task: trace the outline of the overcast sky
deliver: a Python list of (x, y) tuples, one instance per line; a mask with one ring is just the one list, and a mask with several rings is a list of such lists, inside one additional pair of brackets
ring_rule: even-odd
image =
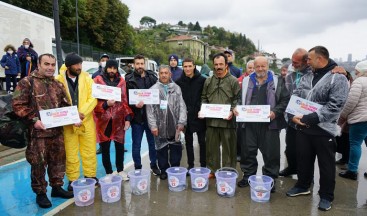
[(176, 0), (120, 0), (129, 7), (130, 11), (129, 23), (138, 28), (140, 19), (145, 15), (154, 18), (158, 24), (165, 23), (176, 24), (180, 21), (186, 23), (198, 21), (202, 28), (208, 25), (222, 27), (232, 32), (244, 33), (257, 45), (259, 40), (261, 49), (270, 53), (275, 52), (279, 58), (290, 57), (295, 49), (299, 47), (309, 49), (317, 45), (323, 45), (328, 49), (332, 58), (341, 58), (346, 61), (348, 53), (353, 53), (353, 60), (361, 60), (366, 58), (367, 52), (367, 0), (305, 0), (301, 1), (293, 0)]

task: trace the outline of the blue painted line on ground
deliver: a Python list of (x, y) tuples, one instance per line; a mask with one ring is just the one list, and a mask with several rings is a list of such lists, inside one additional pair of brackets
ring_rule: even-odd
[[(43, 215), (58, 207), (66, 201), (65, 199), (51, 197), (51, 187), (47, 186), (47, 194), (52, 203), (52, 207), (47, 209), (39, 208), (35, 201), (36, 196), (31, 188), (30, 167), (29, 163), (23, 160), (10, 165), (0, 166), (0, 215), (39, 215)], [(128, 151), (125, 155), (124, 163), (125, 165), (132, 162), (131, 128), (125, 133), (125, 147)], [(102, 157), (100, 153), (97, 157), (98, 164), (97, 169), (97, 177), (99, 178), (105, 176), (105, 171), (102, 162)], [(115, 151), (114, 144), (111, 143), (111, 148), (110, 152), (111, 156), (111, 162), (114, 170), (116, 170), (115, 165)], [(141, 155), (148, 151), (148, 146), (144, 135), (142, 142)], [(68, 183), (66, 176), (64, 177), (64, 188), (66, 188)], [(46, 181), (48, 181), (48, 177), (46, 174)]]

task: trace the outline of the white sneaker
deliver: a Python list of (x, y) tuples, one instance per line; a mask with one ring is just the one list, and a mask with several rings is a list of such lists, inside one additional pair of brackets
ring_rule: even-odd
[(121, 176), (123, 181), (128, 181), (129, 179), (128, 174), (127, 176), (126, 172), (122, 171), (117, 174)]

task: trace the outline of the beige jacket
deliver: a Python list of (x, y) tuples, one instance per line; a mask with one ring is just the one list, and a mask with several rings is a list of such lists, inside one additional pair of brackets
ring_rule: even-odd
[(353, 81), (348, 97), (347, 101), (341, 113), (340, 117), (347, 120), (348, 124), (352, 124), (360, 122), (366, 122), (367, 120), (367, 77), (359, 77)]

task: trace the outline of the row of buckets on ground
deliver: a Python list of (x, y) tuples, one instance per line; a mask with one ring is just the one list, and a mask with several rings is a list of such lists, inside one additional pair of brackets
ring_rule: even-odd
[[(217, 195), (224, 197), (232, 197), (235, 195), (236, 181), (238, 174), (237, 170), (230, 168), (221, 168), (215, 172)], [(86, 206), (90, 205), (94, 202), (95, 186), (96, 180), (89, 178), (85, 178), (72, 182), (75, 202), (76, 206)], [(251, 200), (258, 202), (267, 202), (270, 198), (271, 189), (273, 186), (273, 179), (265, 175), (253, 175), (249, 177), (249, 184), (251, 188)], [(105, 202), (110, 203), (119, 201), (121, 196), (121, 187), (122, 177), (118, 175), (110, 175), (104, 177), (99, 180), (101, 187), (102, 200)], [(150, 170), (141, 169), (139, 170), (133, 170), (128, 173), (130, 180), (130, 184), (131, 190), (134, 195), (142, 195), (148, 193), (150, 189)], [(186, 175), (188, 171), (185, 167), (171, 167), (166, 170), (168, 177), (168, 186), (170, 191), (178, 192), (187, 189), (187, 184)], [(210, 169), (202, 167), (189, 169), (189, 173), (191, 178), (191, 187), (194, 192), (204, 192), (208, 190), (209, 186), (209, 179)]]

